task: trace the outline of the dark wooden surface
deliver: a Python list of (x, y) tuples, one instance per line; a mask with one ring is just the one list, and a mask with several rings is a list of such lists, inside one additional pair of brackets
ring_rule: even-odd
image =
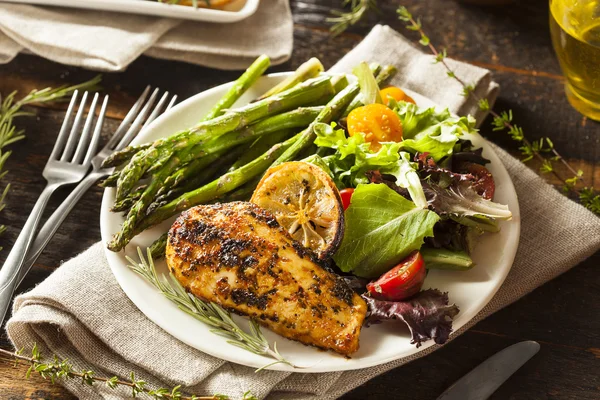
[[(346, 395), (343, 399), (435, 399), (447, 386), (497, 351), (520, 340), (531, 339), (542, 343), (541, 351), (493, 395), (491, 399), (600, 399), (600, 281), (598, 271), (600, 252), (582, 264), (478, 324), (469, 331), (432, 355), (387, 373)], [(496, 110), (511, 108), (530, 139), (548, 135), (575, 167), (584, 170), (588, 184), (600, 185), (600, 125), (581, 116), (569, 106), (563, 92), (563, 80), (549, 39), (547, 0), (524, 0), (505, 7), (481, 7), (462, 5), (449, 0), (405, 0), (404, 4), (421, 17), (432, 41), (456, 58), (491, 69), (502, 88)], [(28, 139), (13, 146), (13, 153), (7, 165), (10, 171), (6, 178), (13, 186), (6, 209), (0, 214), (0, 221), (9, 227), (0, 244), (8, 248), (15, 239), (44, 183), (41, 173), (62, 120), (63, 112), (59, 107), (37, 109), (37, 118), (19, 120), (19, 125), (27, 131)], [(224, 72), (186, 64), (141, 57), (123, 73), (105, 74), (103, 85), (111, 97), (110, 117), (105, 133), (114, 128), (145, 85), (152, 84), (179, 94), (183, 98), (235, 78), (238, 72)], [(375, 22), (384, 23), (402, 31), (402, 25), (395, 17), (396, 1), (380, 0), (381, 15), (373, 15), (338, 38), (330, 38), (325, 20), (331, 7), (338, 7), (340, 0), (291, 0), (295, 25), (295, 47), (292, 59), (272, 71), (292, 70), (310, 56), (318, 56), (327, 68), (359, 42)], [(26, 291), (45, 278), (64, 260), (73, 256), (99, 240), (99, 206), (102, 190), (93, 187), (84, 197), (60, 229), (19, 290)], [(9, 64), (0, 66), (0, 94), (17, 89), (22, 93), (35, 87), (79, 82), (94, 76), (93, 72), (60, 65), (29, 55), (21, 55)], [(24, 380), (24, 370), (0, 363), (0, 399), (44, 398), (49, 399), (73, 398), (63, 389), (37, 378)], [(516, 146), (502, 134), (492, 132), (487, 121), (482, 131), (487, 138), (516, 154)], [(61, 196), (54, 196), (48, 213), (60, 202)], [(0, 345), (8, 349), (9, 345), (3, 335)], [(0, 255), (1, 262), (8, 253), (5, 249)]]

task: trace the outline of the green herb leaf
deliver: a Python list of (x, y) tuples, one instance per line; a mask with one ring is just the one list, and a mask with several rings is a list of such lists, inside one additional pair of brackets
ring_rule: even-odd
[[(434, 63), (435, 64), (442, 62), (447, 56), (447, 49), (445, 48), (435, 56)], [(431, 44), (429, 40), (427, 44)]]
[(334, 16), (326, 19), (327, 22), (335, 24), (329, 29), (334, 37), (340, 34), (353, 25), (360, 21), (369, 10), (377, 10), (376, 0), (344, 0), (344, 5), (350, 4), (351, 11), (347, 12), (336, 10), (331, 11)]
[(490, 105), (488, 99), (484, 98), (485, 99), (481, 99), (478, 101), (478, 105), (480, 110), (486, 112), (490, 110)]
[(597, 194), (593, 187), (589, 188), (590, 187), (584, 187), (580, 192), (580, 200), (582, 205), (594, 213), (600, 215), (600, 194)]
[(412, 202), (404, 198), (383, 184), (358, 185), (353, 195), (351, 204), (346, 213), (346, 232), (340, 248), (334, 257), (337, 264), (344, 272), (351, 272), (360, 277), (377, 277), (395, 265), (412, 251), (420, 248), (425, 237), (433, 236), (433, 227), (439, 219), (438, 215), (431, 211), (419, 208)]

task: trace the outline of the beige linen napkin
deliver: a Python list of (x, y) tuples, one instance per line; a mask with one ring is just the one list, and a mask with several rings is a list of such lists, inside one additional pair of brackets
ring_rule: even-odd
[(223, 24), (180, 20), (101, 11), (0, 3), (0, 63), (7, 63), (21, 51), (27, 51), (59, 63), (106, 71), (122, 71), (142, 53), (157, 58), (183, 61), (221, 69), (244, 69), (262, 53), (270, 56), (273, 64), (281, 63), (290, 58), (293, 41), (293, 24), (288, 0), (262, 0), (255, 14), (244, 20), (229, 24)]
[[(254, 369), (222, 361), (189, 347), (172, 337), (146, 318), (129, 300), (119, 287), (106, 262), (100, 242), (88, 250), (60, 267), (45, 281), (31, 291), (18, 297), (14, 306), (14, 314), (7, 327), (10, 338), (17, 348), (30, 346), (36, 341), (45, 354), (54, 354), (69, 359), (79, 368), (91, 369), (102, 375), (118, 375), (126, 378), (131, 370), (152, 386), (170, 387), (181, 384), (187, 392), (199, 394), (225, 393), (237, 399), (248, 389), (260, 398), (275, 399), (334, 399), (381, 373), (428, 354), (440, 346), (434, 346), (417, 355), (379, 366), (357, 371), (313, 374), (266, 371), (255, 374)], [(501, 149), (494, 147), (509, 172), (518, 193), (522, 223), (520, 243), (515, 262), (504, 284), (488, 305), (466, 326), (454, 333), (455, 337), (483, 318), (518, 299), (544, 283), (578, 264), (600, 248), (600, 220), (584, 208), (563, 196), (520, 162)], [(444, 74), (437, 71), (443, 67), (431, 63), (431, 57), (423, 55), (405, 39), (389, 28), (377, 26), (361, 44), (333, 68), (338, 71), (349, 68), (358, 60), (393, 62), (399, 67), (398, 81), (442, 104), (450, 104), (453, 111), (475, 110), (460, 94), (460, 88), (453, 89)], [(74, 380), (63, 383), (70, 391), (84, 399), (113, 399), (127, 397), (128, 391), (113, 391), (100, 386), (89, 388)], [(490, 81), (489, 72), (463, 63), (453, 63), (462, 76), (475, 83), (478, 91), (494, 97), (496, 86)]]

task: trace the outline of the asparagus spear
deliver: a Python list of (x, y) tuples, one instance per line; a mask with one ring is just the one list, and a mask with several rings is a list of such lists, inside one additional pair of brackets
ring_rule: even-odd
[(225, 169), (245, 151), (244, 145), (225, 152), (218, 153), (217, 159), (207, 165), (203, 160), (208, 157), (196, 159), (189, 164), (179, 169), (172, 175), (168, 178), (174, 180), (170, 184), (169, 190), (163, 190), (163, 188), (157, 193), (156, 198), (148, 207), (145, 214), (150, 214), (156, 209), (184, 193), (194, 190), (213, 179), (217, 173)]
[[(262, 154), (275, 144), (280, 142), (290, 136), (293, 128), (302, 127), (310, 124), (324, 107), (307, 107), (298, 109), (263, 120), (241, 131), (229, 133), (204, 145), (197, 145), (196, 154), (204, 155), (216, 151), (225, 149), (235, 145), (247, 142), (258, 137), (246, 152), (230, 167), (229, 172), (246, 164)], [(156, 203), (163, 203), (165, 198), (157, 198), (163, 194), (170, 193), (172, 187), (176, 187), (181, 181), (189, 178), (195, 169), (183, 167), (167, 178), (164, 185), (157, 194)], [(280, 132), (270, 133), (274, 128), (280, 128)], [(193, 182), (191, 190), (195, 189)], [(344, 83), (343, 79), (337, 81)], [(180, 194), (185, 192), (176, 191)], [(167, 198), (172, 198), (170, 194)]]
[(343, 75), (338, 75), (333, 77), (332, 79), (332, 83), (334, 87), (336, 95), (338, 93), (349, 85), (349, 81), (346, 75), (345, 74)]
[(175, 150), (190, 147), (210, 139), (221, 136), (226, 133), (246, 126), (257, 120), (306, 105), (326, 96), (330, 96), (334, 90), (329, 77), (320, 77), (305, 82), (279, 94), (234, 110), (230, 110), (223, 115), (201, 123), (189, 130), (183, 131), (164, 139), (157, 140), (151, 147), (135, 155), (120, 173), (117, 185), (117, 201), (121, 200), (132, 190), (136, 183), (150, 167), (156, 164), (161, 165), (166, 163)]
[(260, 180), (262, 176), (258, 174), (258, 177), (252, 180), (247, 182), (235, 190), (218, 199), (218, 201), (224, 203), (236, 201), (249, 201)]
[(303, 128), (309, 125), (319, 114), (325, 108), (320, 105), (315, 107), (301, 107), (294, 110), (266, 118), (254, 124), (242, 129), (228, 133), (220, 137), (195, 146), (190, 153), (194, 154), (203, 155), (230, 148), (237, 145), (250, 142), (262, 136), (271, 134), (281, 130), (299, 128)]
[(269, 135), (265, 135), (256, 140), (238, 160), (229, 168), (228, 172), (235, 170), (245, 165), (261, 155), (274, 145), (288, 138), (297, 131), (289, 130), (283, 130)]
[(104, 160), (102, 164), (102, 168), (106, 168), (115, 167), (123, 164), (128, 161), (137, 153), (150, 147), (152, 143), (141, 144), (143, 145), (132, 146), (128, 146), (121, 150), (115, 152), (110, 155)]
[[(266, 70), (270, 65), (270, 59), (267, 55), (262, 55), (253, 62), (253, 63), (233, 84), (226, 94), (222, 97), (202, 120), (201, 122), (212, 119), (221, 114), (223, 109), (231, 107), (247, 90)], [(153, 143), (142, 144), (144, 145), (133, 146), (129, 146), (122, 150), (115, 152), (105, 159), (102, 165), (103, 168), (114, 167), (120, 165), (129, 160), (137, 153), (150, 147)]]
[(206, 185), (191, 192), (186, 193), (163, 206), (157, 209), (140, 222), (137, 226), (130, 224), (124, 224), (120, 232), (116, 234), (107, 246), (111, 251), (119, 251), (125, 247), (133, 237), (148, 228), (162, 221), (195, 205), (208, 202), (236, 189), (253, 178), (261, 174), (288, 148), (297, 140), (300, 138), (301, 134), (298, 134), (284, 142), (276, 144), (261, 156), (237, 170), (227, 173)]
[(314, 130), (315, 123), (328, 123), (337, 118), (359, 92), (359, 88), (358, 81), (349, 85), (335, 96), (325, 107), (308, 127), (300, 135), (299, 139), (292, 144), (273, 164), (274, 166), (291, 160), (308, 145), (312, 144), (316, 137)]
[[(264, 153), (274, 145), (283, 141), (291, 136), (297, 131), (294, 128), (286, 129), (267, 135), (261, 136), (249, 149), (245, 146), (241, 145), (236, 148), (232, 151), (227, 151), (225, 155), (219, 158), (218, 162), (210, 165), (208, 169), (204, 171), (203, 176), (213, 177), (220, 171), (232, 171), (245, 165)], [(185, 185), (180, 186), (178, 182), (173, 185), (174, 188), (168, 192), (159, 192), (159, 194), (164, 193), (165, 197), (157, 198), (156, 202), (162, 202), (164, 205), (166, 199), (170, 200), (184, 193), (197, 189), (201, 184), (205, 183), (203, 179), (196, 179), (193, 177), (198, 175), (191, 164), (182, 168), (176, 173), (182, 175), (180, 178), (173, 175), (169, 178), (177, 179), (180, 181), (186, 181)], [(147, 214), (152, 213), (149, 207)]]
[[(198, 172), (218, 160), (223, 152), (235, 146), (249, 141), (258, 136), (272, 132), (281, 128), (289, 128), (307, 126), (323, 108), (299, 108), (295, 110), (268, 118), (242, 130), (226, 134), (209, 142), (205, 145), (198, 145), (178, 151), (171, 157), (167, 163), (154, 173), (150, 182), (143, 193), (131, 208), (123, 224), (123, 229), (129, 230), (145, 217), (148, 208), (156, 198), (157, 194), (164, 193), (174, 187), (187, 177)], [(184, 165), (192, 162), (189, 166), (182, 168), (176, 173), (171, 175), (179, 165)]]
[(120, 202), (116, 202), (110, 210), (112, 212), (119, 212), (128, 211), (142, 195), (147, 185), (142, 185), (131, 193), (130, 195)]
[(248, 89), (266, 70), (270, 65), (270, 61), (269, 57), (265, 55), (260, 55), (253, 63), (234, 83), (228, 91), (215, 105), (211, 110), (201, 121), (207, 121), (221, 115), (222, 111), (232, 106)]
[(109, 176), (99, 183), (99, 186), (104, 188), (109, 187), (116, 187), (117, 185), (118, 180), (121, 171), (114, 171)]
[(297, 68), (293, 75), (287, 78), (272, 88), (256, 100), (260, 100), (281, 92), (290, 89), (299, 83), (315, 77), (325, 70), (322, 64), (318, 59), (313, 57)]
[[(124, 222), (121, 228), (122, 231), (132, 230), (138, 223), (141, 219), (145, 217), (147, 208), (155, 198), (155, 196), (159, 189), (164, 186), (166, 180), (179, 162), (178, 157), (172, 157), (168, 163), (156, 173), (152, 177), (148, 185), (140, 197), (130, 209)], [(222, 153), (214, 153), (199, 159), (198, 160), (195, 166), (199, 170), (218, 160)]]
[[(251, 197), (260, 179), (253, 179), (230, 193), (218, 199), (218, 201), (224, 203), (236, 201), (248, 201)], [(165, 257), (165, 253), (168, 236), (168, 232), (166, 232), (151, 244), (150, 250), (154, 259), (159, 259)]]
[(150, 248), (149, 248), (153, 259), (159, 259), (164, 257), (167, 243), (168, 236), (168, 232), (163, 234), (156, 240), (151, 244)]

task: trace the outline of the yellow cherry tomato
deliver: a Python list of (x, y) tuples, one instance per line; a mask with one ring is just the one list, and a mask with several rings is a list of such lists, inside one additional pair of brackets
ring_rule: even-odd
[(407, 95), (403, 90), (399, 88), (394, 86), (390, 86), (381, 90), (380, 93), (383, 102), (387, 105), (389, 102), (388, 96), (391, 97), (397, 101), (403, 101), (412, 103), (416, 104), (413, 98)]
[(399, 117), (393, 110), (382, 104), (375, 103), (357, 108), (350, 112), (347, 118), (347, 126), (349, 135), (362, 134), (365, 136), (365, 141), (371, 143), (371, 150), (376, 151), (381, 148), (380, 142), (389, 142), (393, 141), (398, 142), (402, 140), (402, 124)]

